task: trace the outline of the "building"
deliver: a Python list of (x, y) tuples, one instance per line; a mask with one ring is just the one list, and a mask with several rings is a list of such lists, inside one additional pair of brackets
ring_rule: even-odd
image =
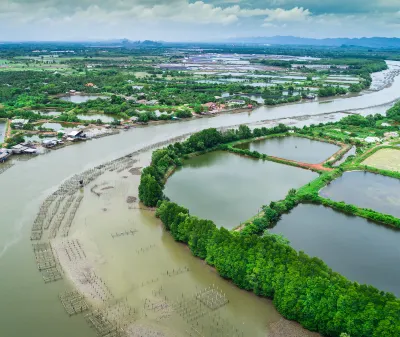
[(95, 85), (93, 83), (89, 82), (90, 83), (86, 83), (85, 86), (88, 87), (95, 87)]
[(11, 148), (13, 154), (24, 154), (22, 153), (29, 154), (36, 154), (37, 152), (38, 151), (34, 148), (28, 147), (25, 143), (21, 143), (21, 144), (16, 145)]
[(83, 130), (73, 130), (75, 131), (71, 131), (67, 136), (67, 140), (72, 140), (70, 141), (79, 140), (85, 140), (86, 138), (86, 136), (83, 132)]
[(202, 105), (208, 109), (208, 111), (212, 111), (217, 109), (217, 104), (213, 102), (209, 102)]
[(42, 145), (47, 148), (50, 148), (55, 146), (59, 143), (58, 140), (54, 139), (45, 139), (44, 141), (43, 139)]

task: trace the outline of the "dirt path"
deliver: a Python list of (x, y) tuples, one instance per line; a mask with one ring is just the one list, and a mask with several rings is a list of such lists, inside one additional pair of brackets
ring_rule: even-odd
[(324, 162), (322, 163), (317, 164), (313, 164), (295, 161), (294, 160), (290, 160), (278, 157), (270, 156), (270, 158), (272, 158), (278, 162), (287, 163), (293, 163), (295, 167), (296, 166), (307, 169), (322, 171), (330, 171), (334, 170), (332, 168), (328, 168), (323, 166)]

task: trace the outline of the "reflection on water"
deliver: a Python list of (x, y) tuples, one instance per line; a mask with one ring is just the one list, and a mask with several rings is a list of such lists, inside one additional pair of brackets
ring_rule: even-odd
[(331, 144), (299, 137), (279, 137), (255, 141), (238, 145), (236, 147), (243, 149), (247, 149), (251, 151), (257, 151), (272, 156), (308, 163), (320, 163), (324, 161), (340, 149), (338, 146)]
[(80, 114), (76, 116), (81, 120), (91, 121), (93, 120), (95, 121), (100, 120), (104, 123), (109, 123), (113, 121), (114, 121), (114, 117), (109, 116), (102, 114), (92, 114), (84, 115)]
[(165, 193), (171, 200), (188, 208), (193, 214), (203, 218), (213, 220), (217, 225), (231, 229), (253, 216), (260, 210), (261, 206), (275, 200), (283, 199), (291, 188), (298, 188), (315, 178), (317, 174), (313, 172), (285, 165), (238, 156), (230, 153), (217, 151), (196, 157), (185, 162), (183, 168), (174, 173), (167, 181)]
[(400, 217), (400, 180), (393, 178), (367, 172), (359, 172), (346, 172), (339, 178), (334, 181), (328, 186), (321, 190), (320, 195), (327, 198), (337, 201), (343, 201), (347, 203), (356, 205), (363, 208), (370, 208), (380, 212), (398, 217)]
[(289, 214), (284, 216), (271, 232), (282, 234), (290, 240), (291, 244), (295, 249), (305, 251), (308, 255), (320, 257), (328, 266), (352, 280), (364, 284), (370, 284), (380, 289), (400, 295), (400, 268), (396, 268), (400, 262), (400, 231), (372, 223), (363, 218), (345, 215), (329, 208), (313, 205), (300, 205)]

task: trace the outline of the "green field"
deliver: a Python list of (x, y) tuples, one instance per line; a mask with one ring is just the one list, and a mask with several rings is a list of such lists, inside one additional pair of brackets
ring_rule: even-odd
[(372, 155), (362, 162), (362, 164), (370, 166), (375, 168), (392, 171), (400, 171), (400, 147), (399, 150), (393, 149), (382, 149), (378, 151)]

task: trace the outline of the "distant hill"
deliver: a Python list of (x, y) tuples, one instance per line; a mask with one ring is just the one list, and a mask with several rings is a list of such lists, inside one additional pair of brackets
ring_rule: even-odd
[(344, 45), (349, 46), (354, 46), (372, 48), (400, 48), (400, 38), (370, 37), (372, 38), (327, 38), (323, 39), (305, 38), (290, 36), (275, 36), (271, 37), (256, 37), (234, 38), (229, 39), (227, 42), (234, 43), (257, 44), (284, 45), (298, 45), (321, 46), (332, 46), (339, 47)]

